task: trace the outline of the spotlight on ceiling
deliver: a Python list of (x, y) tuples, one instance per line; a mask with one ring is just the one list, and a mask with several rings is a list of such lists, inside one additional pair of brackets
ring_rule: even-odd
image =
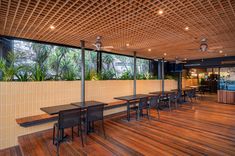
[(164, 56), (168, 55), (166, 54), (168, 53), (164, 53)]
[(151, 49), (148, 49), (149, 52), (151, 52)]
[(224, 52), (221, 50), (218, 52), (221, 54)]
[(163, 10), (159, 10), (158, 13), (160, 15), (164, 14), (163, 13)]
[(188, 25), (186, 28), (185, 26), (185, 30), (188, 31), (189, 29)]
[(55, 29), (55, 28), (52, 24), (50, 27), (51, 30)]
[(131, 45), (128, 43), (126, 43), (127, 48), (129, 46)]

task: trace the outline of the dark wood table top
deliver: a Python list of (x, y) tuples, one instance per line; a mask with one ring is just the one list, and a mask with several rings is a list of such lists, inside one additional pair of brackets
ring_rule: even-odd
[[(154, 92), (149, 92), (149, 94), (157, 94), (161, 95), (162, 93), (162, 91), (156, 91)], [(164, 91), (164, 94), (168, 94), (175, 93), (177, 91)]]
[(54, 106), (40, 108), (40, 110), (41, 110), (50, 115), (54, 115), (59, 113), (60, 111), (73, 109), (80, 108), (85, 109), (90, 106), (103, 105), (108, 105), (106, 104), (101, 102), (95, 101), (87, 101), (83, 102), (77, 102), (69, 104)]
[[(182, 88), (181, 91), (187, 91), (192, 90), (192, 88)], [(178, 89), (172, 89), (174, 90), (170, 90), (173, 91), (178, 91)]]
[(96, 101), (86, 101), (84, 102), (79, 102), (71, 103), (72, 105), (83, 108), (86, 108), (90, 106), (104, 105), (108, 105), (102, 102)]
[(40, 108), (40, 110), (41, 110), (50, 115), (54, 115), (59, 113), (60, 111), (73, 109), (80, 108), (74, 105), (68, 104), (66, 104), (64, 105), (53, 106)]
[(139, 99), (147, 97), (150, 97), (152, 95), (144, 94), (137, 94), (135, 95), (131, 95), (119, 97), (115, 97), (114, 99), (122, 100), (127, 101), (139, 100)]

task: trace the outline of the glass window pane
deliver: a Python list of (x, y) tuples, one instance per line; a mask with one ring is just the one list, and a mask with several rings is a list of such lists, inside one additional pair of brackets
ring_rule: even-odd
[[(25, 41), (14, 40), (14, 53), (17, 57), (15, 64), (17, 66), (27, 66), (28, 71), (30, 75), (33, 75), (34, 68), (39, 70), (43, 70), (46, 76), (45, 77), (46, 79), (65, 80), (73, 80), (80, 79), (81, 75), (81, 50), (79, 49), (53, 45), (43, 44)], [(85, 66), (86, 74), (90, 74), (90, 72), (96, 72), (97, 66), (97, 53), (92, 51), (86, 50), (85, 53)]]
[(148, 79), (150, 78), (149, 67), (149, 60), (145, 59), (143, 59), (137, 58), (136, 66), (137, 70), (137, 79)]
[(134, 61), (133, 57), (124, 56), (120, 55), (117, 55), (104, 53), (102, 55), (102, 74), (104, 77), (104, 79), (133, 79), (133, 69)]

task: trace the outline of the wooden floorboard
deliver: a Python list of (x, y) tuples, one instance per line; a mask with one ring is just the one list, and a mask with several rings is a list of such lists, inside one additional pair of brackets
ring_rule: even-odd
[[(93, 133), (88, 136), (84, 147), (81, 146), (80, 139), (79, 137), (75, 137), (74, 141), (70, 141), (61, 144), (60, 153), (62, 155), (70, 156), (81, 155), (139, 155), (178, 155), (182, 156), (187, 155), (235, 155), (235, 105), (230, 105), (220, 104), (214, 101), (215, 96), (211, 95), (209, 97), (192, 104), (184, 104), (179, 106), (181, 107), (171, 112), (166, 109), (160, 112), (161, 116), (159, 121), (156, 117), (156, 113), (153, 109), (151, 112), (151, 120), (143, 118), (139, 121), (132, 120), (131, 122), (127, 122), (121, 119), (125, 118), (125, 114), (120, 114), (105, 120), (106, 140), (103, 135), (102, 131), (96, 130), (96, 133)], [(22, 151), (25, 156), (38, 155), (56, 155), (55, 147), (52, 143), (52, 130), (47, 130), (45, 131), (19, 137), (19, 143)], [(70, 130), (65, 132), (70, 134)]]
[(6, 149), (0, 150), (0, 156), (22, 156), (19, 146), (13, 146), (15, 147), (11, 147)]

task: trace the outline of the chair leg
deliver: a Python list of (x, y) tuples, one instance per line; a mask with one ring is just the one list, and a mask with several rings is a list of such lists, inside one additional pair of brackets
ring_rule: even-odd
[(171, 102), (169, 100), (168, 105), (171, 112)]
[(80, 126), (78, 124), (78, 131), (77, 132), (79, 138), (80, 135)]
[(138, 110), (137, 116), (138, 121), (140, 118), (140, 114), (141, 112), (138, 108), (137, 112)]
[(160, 119), (160, 115), (159, 108), (157, 106), (156, 108), (158, 115), (158, 119)]
[(56, 144), (57, 154), (55, 155), (59, 156), (59, 152), (60, 140), (60, 131), (58, 127), (57, 129), (57, 139), (56, 137), (57, 143)]
[(148, 121), (150, 119), (149, 116), (149, 108), (145, 109), (147, 110), (147, 115)]
[(53, 145), (55, 145), (55, 124), (53, 127)]
[(106, 140), (106, 135), (104, 125), (104, 120), (102, 120), (102, 128), (104, 137)]
[(74, 133), (73, 135), (74, 131), (74, 127), (71, 128), (72, 136), (72, 142), (74, 138)]
[(81, 124), (80, 125), (79, 127), (78, 125), (79, 132), (80, 130), (81, 137), (82, 147), (84, 147), (83, 136)]
[(87, 122), (86, 125), (86, 134), (88, 135), (89, 126), (91, 126), (89, 124), (91, 123)]

